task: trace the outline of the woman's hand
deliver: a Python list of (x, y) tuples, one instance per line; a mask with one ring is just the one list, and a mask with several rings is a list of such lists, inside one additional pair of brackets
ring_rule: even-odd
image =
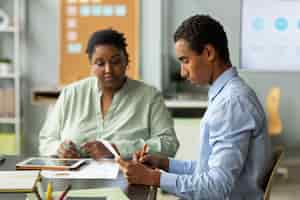
[(124, 175), (124, 176), (128, 181), (128, 183), (133, 184), (138, 184), (154, 186), (160, 186), (160, 171), (149, 168), (146, 166), (140, 163), (133, 160), (129, 161), (126, 161), (118, 157), (117, 162)]
[(58, 149), (58, 157), (61, 158), (79, 158), (80, 156), (78, 152), (77, 151), (76, 146), (73, 142), (69, 140), (66, 140), (62, 143), (61, 143)]
[(103, 158), (113, 157), (113, 154), (99, 141), (98, 141), (94, 140), (96, 141), (87, 142), (82, 145), (81, 146), (81, 150), (82, 150), (95, 160)]

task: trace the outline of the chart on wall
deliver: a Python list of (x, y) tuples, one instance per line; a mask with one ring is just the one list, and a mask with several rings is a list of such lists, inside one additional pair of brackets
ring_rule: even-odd
[(134, 79), (138, 79), (139, 69), (138, 71), (139, 45), (139, 0), (60, 0), (60, 11), (60, 84), (63, 85), (82, 79), (90, 75), (90, 67), (86, 53), (86, 50), (88, 39), (92, 33), (100, 29), (111, 28), (124, 33), (127, 40), (129, 57), (130, 61), (127, 72), (128, 76)]
[(270, 71), (300, 71), (300, 0), (243, 0), (242, 4), (241, 42), (241, 69)]

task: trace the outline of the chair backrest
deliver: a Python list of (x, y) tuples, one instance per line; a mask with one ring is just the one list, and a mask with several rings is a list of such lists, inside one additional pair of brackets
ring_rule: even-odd
[(280, 118), (280, 114), (279, 109), (281, 92), (280, 88), (276, 87), (274, 87), (270, 89), (266, 98), (266, 111), (268, 118), (268, 132), (271, 136), (281, 134), (283, 128), (281, 119)]
[(278, 148), (277, 147), (273, 155), (273, 161), (272, 166), (269, 172), (266, 177), (264, 187), (265, 191), (264, 192), (264, 200), (269, 200), (270, 198), (270, 196), (272, 185), (274, 178), (276, 172), (281, 160), (283, 156), (283, 148), (281, 147)]

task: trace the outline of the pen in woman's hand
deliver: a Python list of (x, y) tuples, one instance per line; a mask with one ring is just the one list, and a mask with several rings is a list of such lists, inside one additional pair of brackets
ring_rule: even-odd
[(140, 162), (142, 162), (143, 157), (147, 154), (148, 149), (148, 145), (145, 143), (141, 152), (140, 153), (138, 160)]

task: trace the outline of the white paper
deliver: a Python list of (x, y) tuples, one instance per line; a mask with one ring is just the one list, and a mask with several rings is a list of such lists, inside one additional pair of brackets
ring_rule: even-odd
[(77, 22), (75, 18), (69, 18), (67, 21), (67, 28), (71, 29), (76, 28), (77, 28)]
[(73, 31), (69, 31), (67, 35), (68, 42), (69, 41), (76, 41), (78, 37), (77, 32)]
[(32, 190), (37, 179), (39, 174), (39, 171), (35, 170), (33, 171), (29, 171), (20, 170), (16, 171), (0, 171), (0, 190), (9, 191), (28, 190)]
[(76, 16), (77, 12), (77, 7), (73, 5), (69, 5), (71, 6), (67, 6), (66, 10), (67, 8), (67, 15), (70, 16)]
[(57, 171), (43, 170), (41, 173), (42, 176), (46, 178), (65, 179), (116, 179), (118, 175), (119, 170), (119, 166), (118, 165), (114, 160), (110, 159), (102, 159), (97, 161), (89, 159), (88, 160), (89, 164), (84, 165), (77, 171)]
[(101, 143), (102, 141), (102, 143), (115, 157), (116, 158), (120, 157), (120, 156), (111, 144), (107, 141), (102, 139), (98, 139)]

